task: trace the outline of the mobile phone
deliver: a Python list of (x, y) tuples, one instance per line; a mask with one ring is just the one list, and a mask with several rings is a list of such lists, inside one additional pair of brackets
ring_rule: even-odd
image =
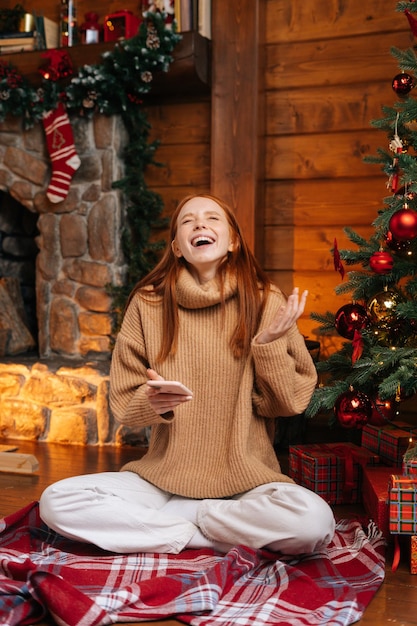
[(149, 386), (160, 389), (164, 393), (176, 394), (183, 395), (192, 396), (193, 392), (184, 385), (178, 381), (156, 380), (148, 380), (147, 383)]

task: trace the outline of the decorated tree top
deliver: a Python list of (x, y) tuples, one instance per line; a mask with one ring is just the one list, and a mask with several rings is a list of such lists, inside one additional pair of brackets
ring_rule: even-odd
[[(372, 121), (373, 125), (387, 133), (387, 147), (378, 149), (376, 155), (365, 159), (370, 163), (380, 164), (387, 177), (388, 195), (382, 201), (383, 206), (373, 221), (374, 234), (367, 240), (348, 227), (343, 230), (356, 249), (339, 251), (335, 239), (333, 251), (335, 270), (340, 272), (343, 282), (335, 289), (338, 295), (349, 295), (350, 299), (343, 304), (336, 313), (312, 314), (312, 318), (319, 322), (321, 333), (337, 331), (344, 339), (341, 349), (316, 365), (321, 379), (307, 410), (307, 416), (311, 417), (320, 412), (328, 411), (345, 427), (359, 427), (371, 420), (380, 423), (390, 420), (398, 409), (399, 403), (417, 393), (417, 105), (414, 89), (417, 83), (417, 56), (416, 46), (402, 51), (393, 47), (390, 52), (398, 60), (399, 72), (392, 80), (392, 87), (398, 98), (393, 107), (383, 106), (383, 118)], [(408, 20), (413, 35), (417, 37), (417, 2), (398, 2), (397, 8)], [(345, 265), (355, 267), (345, 275)]]

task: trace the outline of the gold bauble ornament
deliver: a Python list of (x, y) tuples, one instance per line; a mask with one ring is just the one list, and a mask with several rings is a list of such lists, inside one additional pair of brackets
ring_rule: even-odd
[(397, 304), (402, 300), (401, 295), (396, 291), (388, 289), (376, 294), (368, 301), (367, 307), (368, 315), (372, 323), (379, 324), (388, 324), (396, 319), (396, 315), (395, 312)]

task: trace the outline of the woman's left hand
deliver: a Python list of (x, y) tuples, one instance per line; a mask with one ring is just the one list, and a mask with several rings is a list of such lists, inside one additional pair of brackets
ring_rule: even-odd
[(284, 335), (297, 321), (304, 311), (308, 292), (306, 289), (299, 297), (299, 289), (295, 287), (292, 293), (288, 298), (287, 302), (279, 308), (275, 316), (270, 325), (259, 334), (256, 338), (256, 343), (263, 344), (273, 341)]
[[(161, 390), (147, 385), (145, 392), (152, 407), (158, 414), (163, 415), (171, 412), (180, 404), (189, 401), (193, 397), (182, 394), (165, 393)], [(165, 379), (152, 369), (148, 369), (147, 374), (150, 380), (163, 380)]]

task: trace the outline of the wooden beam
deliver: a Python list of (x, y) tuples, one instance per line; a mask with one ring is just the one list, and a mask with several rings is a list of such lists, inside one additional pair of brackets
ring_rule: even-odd
[(253, 251), (259, 252), (263, 247), (257, 238), (262, 234), (263, 208), (259, 182), (262, 177), (261, 159), (264, 117), (262, 103), (263, 88), (260, 82), (263, 75), (263, 40), (262, 33), (264, 29), (263, 10), (264, 0), (230, 0), (226, 2), (212, 2), (212, 27), (213, 37), (212, 60), (212, 115), (211, 188), (213, 193), (228, 202), (234, 209), (245, 236)]

